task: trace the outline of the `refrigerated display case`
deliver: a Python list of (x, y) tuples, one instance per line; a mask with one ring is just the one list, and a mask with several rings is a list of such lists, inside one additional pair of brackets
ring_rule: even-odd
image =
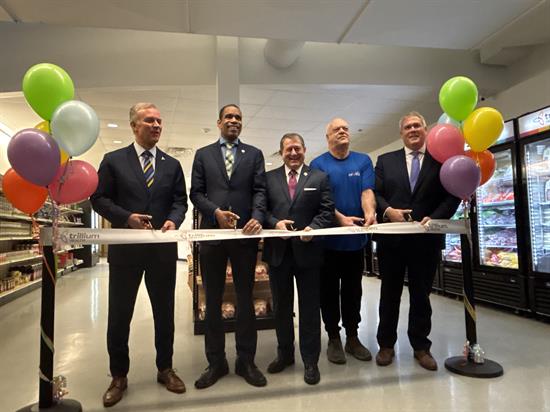
[(531, 309), (538, 313), (550, 315), (550, 106), (532, 113), (523, 116), (518, 119), (518, 126), (523, 164), (522, 164), (524, 191), (524, 199), (528, 213), (527, 235), (530, 241), (527, 255)]
[[(461, 244), (460, 235), (456, 234), (447, 234), (445, 241), (445, 247), (442, 259), (444, 264), (449, 264), (453, 266), (460, 265), (462, 261), (461, 248)], [(451, 220), (455, 220), (464, 219), (464, 205), (462, 202), (455, 213), (451, 218)]]
[(496, 169), (491, 179), (476, 191), (479, 265), (507, 269), (517, 270), (519, 266), (518, 259), (518, 243), (516, 227), (516, 216), (514, 178), (514, 161), (511, 147), (495, 153)]

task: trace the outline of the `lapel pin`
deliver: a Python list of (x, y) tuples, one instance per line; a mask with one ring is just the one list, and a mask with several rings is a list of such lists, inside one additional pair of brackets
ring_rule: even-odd
[(165, 160), (165, 157), (161, 157), (161, 160)]
[(306, 176), (309, 174), (306, 172), (304, 172), (303, 175)]
[(241, 149), (241, 152), (244, 153), (245, 153), (245, 149)]

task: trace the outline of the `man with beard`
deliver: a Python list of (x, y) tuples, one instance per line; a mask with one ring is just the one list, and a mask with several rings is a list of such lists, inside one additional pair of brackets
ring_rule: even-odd
[[(265, 212), (265, 174), (264, 157), (260, 150), (243, 142), (239, 138), (242, 127), (242, 114), (238, 105), (230, 104), (221, 108), (217, 122), (221, 137), (217, 141), (198, 150), (193, 161), (190, 198), (201, 214), (200, 229), (242, 229), (242, 234), (256, 234), (261, 231)], [(205, 345), (208, 367), (194, 384), (197, 389), (210, 387), (229, 372), (225, 351), (225, 337), (221, 309), (228, 259), (231, 264), (237, 301), (236, 308), (236, 330), (235, 334), (237, 357), (234, 373), (241, 376), (250, 384), (256, 386), (265, 386), (267, 382), (264, 376), (254, 363), (257, 340), (257, 335), (252, 295), (258, 248), (258, 238), (251, 239), (200, 242), (200, 269), (206, 292)]]
[[(367, 361), (372, 359), (370, 352), (358, 339), (358, 327), (361, 320), (360, 313), (362, 293), (362, 278), (364, 263), (364, 248), (367, 242), (367, 235), (353, 235), (349, 236), (329, 236), (325, 241), (325, 260), (321, 272), (321, 306), (322, 316), (329, 339), (327, 351), (328, 360), (337, 364), (346, 364), (346, 358), (340, 337), (340, 318), (346, 333), (345, 351), (360, 360)], [(326, 136), (329, 150), (312, 161), (311, 167), (325, 172), (329, 178), (336, 209), (336, 223), (340, 226), (368, 226), (375, 222), (374, 173), (372, 162), (368, 155), (349, 150), (350, 140), (348, 123), (344, 119), (336, 118), (327, 125)]]

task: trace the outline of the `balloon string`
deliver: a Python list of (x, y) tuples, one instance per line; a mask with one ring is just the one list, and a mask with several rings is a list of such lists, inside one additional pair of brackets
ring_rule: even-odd
[[(63, 165), (63, 171), (61, 176), (59, 179), (59, 185), (57, 191), (57, 195), (60, 195), (62, 188), (65, 182), (66, 175), (68, 170), (68, 168), (71, 158), (69, 157), (67, 161)], [(51, 194), (50, 192), (50, 196), (51, 198)]]

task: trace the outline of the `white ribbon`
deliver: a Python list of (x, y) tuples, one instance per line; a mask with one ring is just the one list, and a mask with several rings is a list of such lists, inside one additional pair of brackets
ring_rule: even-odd
[[(276, 237), (349, 235), (372, 234), (445, 234), (453, 233), (458, 234), (469, 234), (469, 220), (438, 220), (434, 219), (423, 225), (417, 222), (387, 223), (372, 225), (368, 227), (351, 226), (305, 231), (263, 230), (257, 235), (244, 235), (240, 229), (174, 230), (163, 232), (159, 230), (113, 229), (58, 228), (57, 239), (59, 245), (80, 244), (84, 245), (95, 244), (126, 244), (163, 243), (183, 241), (210, 241)], [(42, 228), (40, 234), (43, 244), (51, 244), (52, 238), (52, 228)]]

